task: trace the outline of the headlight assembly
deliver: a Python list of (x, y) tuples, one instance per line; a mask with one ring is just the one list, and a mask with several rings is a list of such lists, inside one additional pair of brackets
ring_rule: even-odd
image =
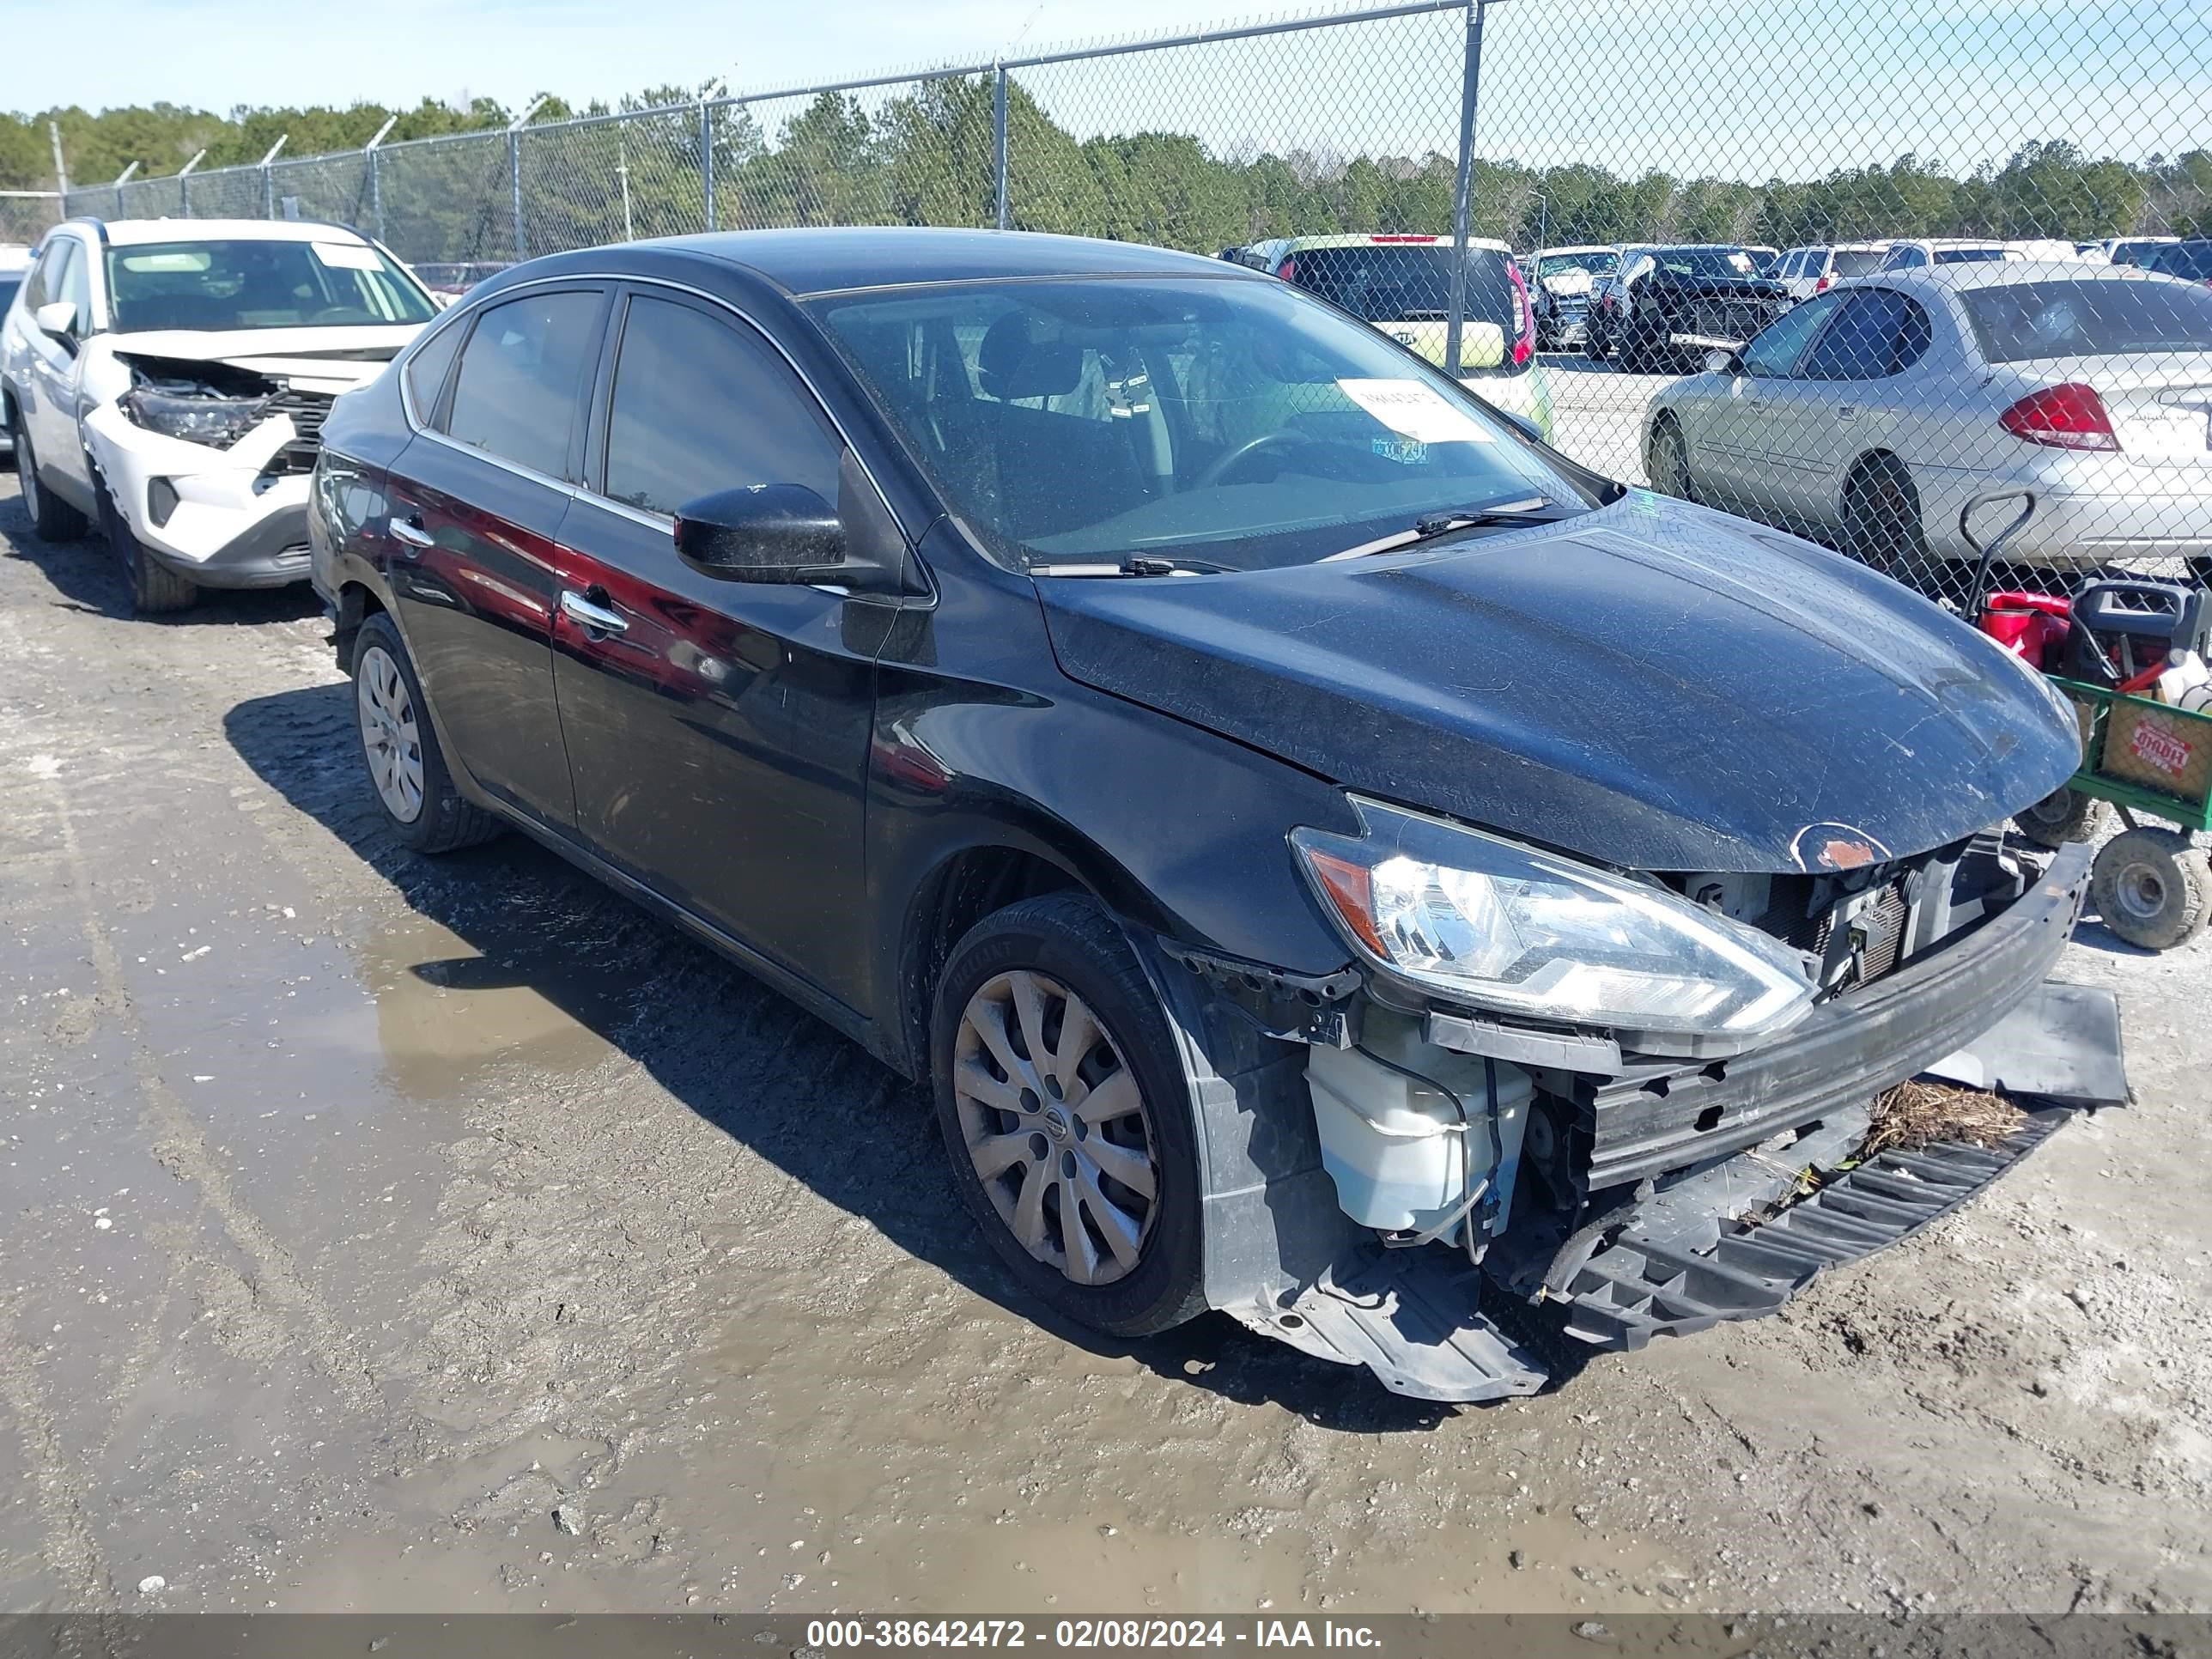
[(244, 398), (173, 392), (143, 384), (133, 387), (118, 400), (118, 406), (135, 424), (160, 434), (219, 448), (235, 443), (265, 417), (269, 397)]
[(1547, 1020), (1647, 1032), (1752, 1037), (1776, 1031), (1804, 1012), (1815, 992), (1799, 954), (1781, 942), (1663, 890), (1452, 823), (1352, 796), (1364, 832), (1356, 838), (1300, 827), (1290, 837), (1311, 884), (1362, 954), (1404, 979), (1469, 1004)]

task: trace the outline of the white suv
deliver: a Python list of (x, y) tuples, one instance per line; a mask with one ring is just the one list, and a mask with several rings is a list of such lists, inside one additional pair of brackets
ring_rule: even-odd
[(0, 326), (0, 406), (40, 536), (52, 541), (82, 536), (95, 521), (121, 561), (138, 611), (179, 610), (204, 587), (270, 587), (307, 578), (307, 502), (321, 422), (336, 395), (370, 380), (439, 311), (433, 298), (393, 256), (349, 228), (303, 222), (76, 220), (51, 231)]

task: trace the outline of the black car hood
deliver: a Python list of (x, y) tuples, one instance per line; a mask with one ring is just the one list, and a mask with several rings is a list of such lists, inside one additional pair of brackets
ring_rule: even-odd
[[(1611, 507), (1560, 523), (1416, 553), (1226, 576), (1039, 580), (1041, 599), (1057, 659), (1073, 678), (1225, 734), (1349, 787), (1625, 867), (1654, 871), (1786, 871), (1820, 866), (1822, 850), (1871, 842), (1875, 856), (1905, 857), (1962, 838), (2054, 792), (2076, 768), (2079, 738), (2063, 708), (1997, 646), (1916, 595), (1853, 562), (1779, 532), (1638, 491)], [(1160, 780), (1164, 808), (1202, 781)]]
[(1750, 301), (1774, 301), (1788, 297), (1787, 287), (1771, 279), (1758, 277), (1709, 277), (1665, 272), (1655, 274), (1655, 280), (1672, 294)]

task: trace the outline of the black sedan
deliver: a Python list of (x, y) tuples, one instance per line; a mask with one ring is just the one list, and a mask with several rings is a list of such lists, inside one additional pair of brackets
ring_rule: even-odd
[(1596, 362), (1615, 355), (1623, 373), (1686, 373), (1711, 349), (1736, 350), (1791, 305), (1788, 285), (1763, 276), (1754, 251), (1731, 245), (1634, 246), (1622, 249), (1618, 270), (1593, 290), (1584, 340), (1586, 356)]
[[(314, 574), (355, 684), (365, 773), (397, 837), (431, 854), (518, 828), (693, 932), (933, 1091), (956, 1183), (1016, 1278), (1046, 1304), (1117, 1334), (1157, 1332), (1209, 1308), (1426, 1398), (1477, 1400), (1536, 1388), (1543, 1363), (1477, 1305), (1470, 1263), (1515, 1297), (1565, 1304), (1574, 1334), (1614, 1346), (1776, 1306), (1820, 1263), (1864, 1252), (1936, 1212), (1899, 1200), (1850, 1225), (1805, 1200), (1796, 1231), (1733, 1224), (1819, 1164), (1849, 1188), (1872, 1096), (2035, 1000), (2080, 900), (2078, 856), (2039, 878), (1985, 831), (2064, 782), (2077, 755), (2072, 716), (1991, 643), (1881, 576), (1798, 540), (1601, 480), (1528, 439), (1430, 364), (1307, 294), (1219, 260), (1074, 240), (977, 232), (864, 229), (728, 234), (540, 258), (484, 283), (326, 422), (313, 507)], [(1922, 1156), (1938, 1211), (2008, 1160)]]

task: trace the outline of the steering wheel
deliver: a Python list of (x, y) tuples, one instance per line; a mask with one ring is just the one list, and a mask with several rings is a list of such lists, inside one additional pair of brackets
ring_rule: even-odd
[(1254, 436), (1222, 455), (1204, 469), (1190, 487), (1195, 489), (1213, 487), (1222, 483), (1228, 475), (1254, 456), (1275, 447), (1301, 448), (1326, 444), (1333, 447), (1356, 447), (1350, 440), (1322, 437), (1286, 428), (1279, 428)]

